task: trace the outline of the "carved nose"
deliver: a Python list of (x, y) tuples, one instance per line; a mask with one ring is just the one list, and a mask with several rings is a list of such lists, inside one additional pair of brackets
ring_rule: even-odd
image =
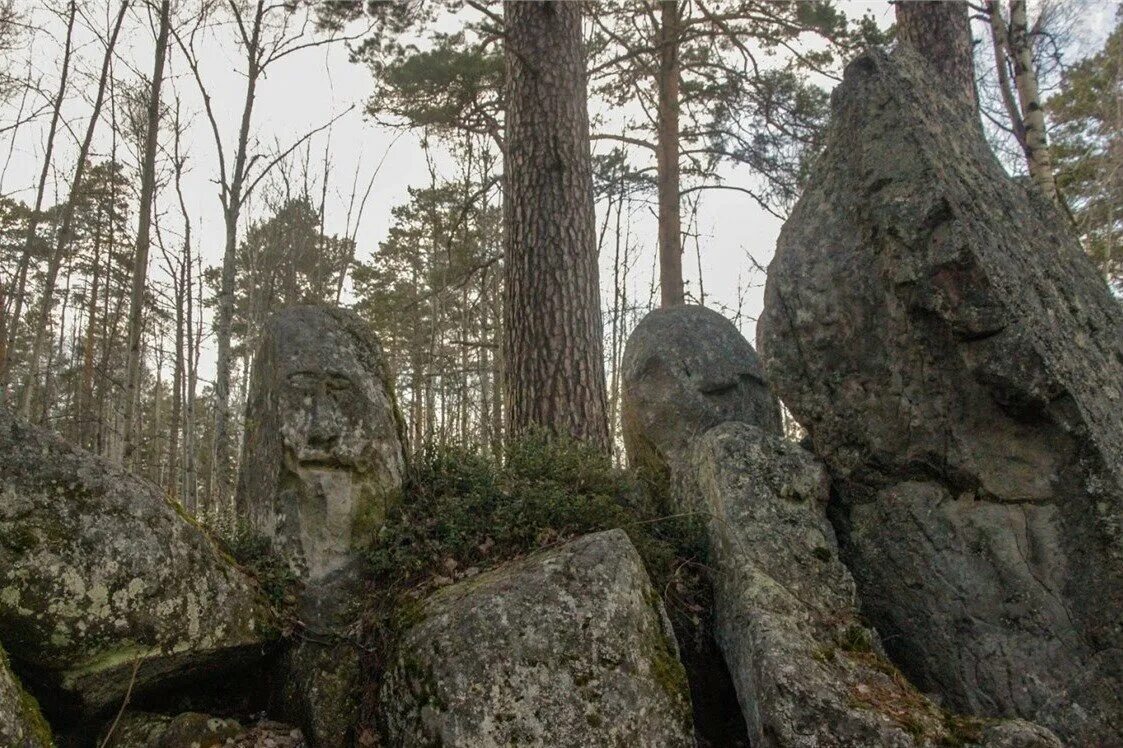
[(311, 421), (307, 439), (309, 446), (322, 449), (332, 448), (339, 438), (339, 415), (335, 404), (330, 397), (321, 395), (316, 397), (313, 405)]

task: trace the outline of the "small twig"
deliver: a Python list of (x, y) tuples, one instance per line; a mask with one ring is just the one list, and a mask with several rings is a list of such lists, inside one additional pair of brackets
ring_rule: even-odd
[(141, 661), (139, 654), (134, 661), (129, 683), (121, 705), (114, 719), (101, 743), (98, 748), (106, 748), (130, 700), (132, 691), (135, 684)]

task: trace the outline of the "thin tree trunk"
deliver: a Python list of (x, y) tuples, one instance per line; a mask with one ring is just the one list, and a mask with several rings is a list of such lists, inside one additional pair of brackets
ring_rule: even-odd
[(132, 276), (129, 317), (125, 426), (123, 461), (131, 461), (137, 436), (133, 410), (137, 398), (141, 372), (140, 350), (141, 346), (142, 319), (151, 237), (152, 212), (155, 188), (155, 164), (158, 141), (161, 90), (169, 35), (169, 0), (163, 0), (160, 9), (160, 18), (153, 73), (149, 96), (140, 195), (139, 220)]
[(586, 72), (579, 3), (534, 2), (504, 4), (507, 79), (506, 154), (504, 205), (506, 286), (504, 347), (508, 432), (515, 435), (538, 428), (583, 439), (607, 451), (608, 430), (587, 102)]
[(78, 155), (77, 163), (68, 198), (64, 206), (55, 246), (49, 258), (43, 294), (35, 325), (35, 335), (29, 358), (29, 370), (20, 401), (20, 413), (26, 418), (30, 413), (33, 399), (39, 376), (39, 361), (45, 344), (53, 298), (54, 285), (56, 281), (61, 260), (69, 242), (76, 198), (80, 194), (86, 163), (103, 102), (115, 45), (130, 1), (123, 0), (106, 47), (93, 109)]
[[(88, 295), (88, 313), (83, 352), (83, 364), (80, 385), (80, 415), (78, 444), (89, 449), (90, 429), (92, 419), (94, 359), (95, 336), (100, 274), (101, 226), (102, 213), (100, 203), (95, 224), (93, 274), (90, 282), (91, 286)], [(107, 275), (109, 266), (107, 262)]]
[(9, 364), (8, 360), (10, 349), (14, 344), (22, 309), (28, 271), (43, 203), (47, 179), (53, 156), (54, 143), (69, 74), (72, 46), (73, 28), (76, 15), (76, 1), (70, 0), (66, 36), (58, 91), (53, 104), (45, 149), (43, 165), (38, 183), (34, 207), (28, 219), (28, 225), (12, 300), (13, 310), (10, 320), (5, 318), (4, 309), (0, 306), (0, 402), (4, 401), (7, 390)]
[(216, 376), (214, 390), (214, 437), (212, 471), (215, 478), (215, 497), (220, 505), (225, 506), (232, 481), (232, 455), (229, 430), (230, 414), (230, 379), (232, 364), (232, 348), (231, 344), (234, 302), (238, 221), (241, 213), (248, 157), (247, 153), (250, 127), (260, 69), (260, 42), (265, 4), (263, 0), (256, 3), (250, 41), (247, 47), (247, 86), (239, 128), (234, 167), (224, 202), (225, 241), (218, 304), (218, 317), (216, 327), (217, 349)]
[(1025, 0), (1010, 0), (1010, 22), (1008, 45), (1014, 68), (1014, 81), (1018, 95), (1025, 134), (1025, 152), (1030, 176), (1049, 200), (1058, 202), (1058, 194), (1054, 178), (1050, 151), (1047, 141), (1044, 111), (1040, 101), (1036, 71), (1033, 63), (1032, 46), (1028, 31)]
[(1014, 135), (1024, 153), (1026, 148), (1026, 135), (1024, 123), (1012, 87), (1008, 65), (1009, 55), (1008, 30), (1001, 13), (997, 0), (987, 0), (987, 13), (989, 17), (993, 52), (999, 92), (1011, 124)]
[(964, 102), (977, 114), (978, 104), (974, 75), (973, 52), (968, 3), (963, 0), (910, 0), (895, 3), (898, 40), (903, 44), (910, 46), (935, 69), (939, 78), (957, 100)]
[(659, 42), (657, 152), (659, 259), (660, 269), (661, 307), (682, 306), (685, 302), (682, 260), (679, 151), (680, 79), (679, 56), (680, 13), (679, 0), (660, 0), (661, 16)]

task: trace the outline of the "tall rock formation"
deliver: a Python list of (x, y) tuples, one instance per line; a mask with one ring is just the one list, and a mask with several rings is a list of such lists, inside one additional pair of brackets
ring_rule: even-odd
[(281, 310), (266, 322), (255, 361), (247, 411), (244, 458), (237, 496), (238, 512), (266, 537), (305, 585), (298, 612), (306, 633), (286, 654), (282, 666), (281, 710), (300, 724), (310, 741), (323, 748), (352, 744), (361, 684), (360, 651), (349, 635), (353, 604), (363, 590), (359, 553), (376, 539), (389, 505), (399, 497), (405, 466), (401, 424), (382, 347), (371, 329), (354, 313), (334, 307), (300, 306)]
[(938, 693), (959, 710), (992, 715), (1019, 715), (1051, 727), (1066, 741), (1081, 744), (1123, 743), (1123, 355), (1123, 314), (1055, 208), (1006, 176), (966, 114), (907, 49), (892, 55), (871, 51), (851, 63), (832, 100), (833, 113), (824, 152), (813, 169), (808, 188), (785, 225), (770, 270), (757, 342), (769, 380), (812, 437), (814, 448), (830, 467), (839, 493), (834, 520), (867, 615), (880, 631), (889, 653), (921, 689)]

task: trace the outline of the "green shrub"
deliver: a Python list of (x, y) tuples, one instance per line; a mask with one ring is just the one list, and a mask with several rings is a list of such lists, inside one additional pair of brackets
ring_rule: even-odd
[(703, 563), (702, 522), (697, 518), (665, 514), (663, 500), (643, 481), (612, 466), (608, 458), (588, 446), (569, 440), (534, 436), (511, 443), (501, 461), (464, 448), (430, 449), (413, 458), (401, 501), (390, 512), (379, 537), (367, 554), (378, 588), (399, 590), (418, 589), (470, 570), (478, 571), (589, 532), (623, 527), (643, 557), (654, 583), (662, 591), (686, 565)]

